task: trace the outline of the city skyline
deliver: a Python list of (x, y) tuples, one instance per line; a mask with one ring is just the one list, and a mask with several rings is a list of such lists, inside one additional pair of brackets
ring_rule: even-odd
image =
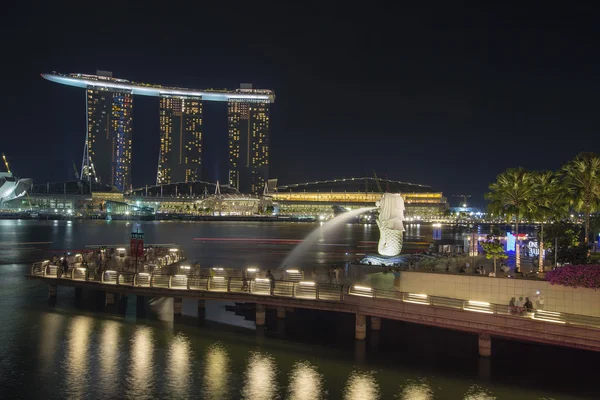
[[(123, 8), (117, 16), (109, 9), (93, 10), (44, 5), (38, 8), (22, 10), (28, 30), (6, 29), (6, 53), (21, 55), (19, 62), (3, 64), (7, 96), (0, 101), (5, 115), (3, 149), (17, 174), (42, 182), (72, 179), (72, 160), (79, 164), (84, 141), (85, 115), (74, 115), (71, 110), (82, 105), (80, 89), (51, 85), (39, 78), (40, 71), (113, 71), (114, 75), (141, 82), (157, 82), (176, 87), (237, 87), (241, 81), (274, 90), (278, 97), (270, 109), (269, 177), (285, 183), (370, 175), (426, 184), (448, 194), (472, 194), (471, 202), (484, 206), (483, 192), (507, 166), (554, 170), (583, 150), (600, 152), (597, 140), (596, 95), (600, 85), (596, 72), (600, 56), (593, 50), (597, 35), (594, 7), (580, 3), (566, 7), (486, 4), (474, 7), (445, 4), (432, 8), (425, 5), (399, 6), (395, 13), (379, 8), (341, 10), (331, 5), (308, 6), (302, 9), (286, 4), (232, 7), (216, 4), (147, 12), (142, 19), (136, 7)], [(145, 139), (132, 142), (132, 164), (150, 166), (131, 170), (134, 187), (155, 183), (161, 129), (155, 120), (160, 108), (154, 98), (137, 96), (132, 129)], [(205, 148), (223, 148), (223, 152), (204, 152), (202, 169), (209, 181), (227, 182), (229, 169), (227, 108), (225, 103), (204, 103), (203, 112), (216, 117), (203, 120)], [(107, 19), (127, 27), (126, 43), (122, 32), (106, 28)]]
[(132, 119), (134, 95), (159, 97), (160, 149), (156, 177), (156, 185), (184, 182), (202, 181), (203, 123), (203, 101), (227, 101), (228, 116), (229, 168), (227, 183), (243, 193), (258, 194), (262, 192), (269, 177), (269, 106), (276, 99), (273, 91), (266, 89), (254, 89), (251, 84), (242, 83), (239, 89), (194, 89), (136, 82), (114, 77), (111, 71), (97, 70), (96, 74), (71, 73), (67, 75), (54, 72), (40, 74), (45, 80), (65, 85), (86, 89), (87, 97), (86, 109), (87, 121), (86, 137), (80, 178), (113, 186), (125, 192), (133, 189), (131, 178), (132, 164)]

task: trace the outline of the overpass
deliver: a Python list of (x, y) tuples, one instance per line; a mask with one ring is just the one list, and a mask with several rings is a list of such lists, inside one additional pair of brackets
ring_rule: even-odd
[(108, 271), (101, 273), (80, 266), (72, 268), (65, 277), (59, 277), (57, 267), (44, 263), (34, 263), (26, 278), (39, 280), (49, 285), (49, 301), (56, 301), (57, 286), (66, 286), (99, 290), (106, 292), (106, 304), (113, 302), (115, 293), (161, 298), (173, 298), (173, 314), (181, 315), (183, 298), (198, 299), (198, 308), (203, 308), (206, 300), (256, 303), (256, 326), (265, 325), (265, 307), (275, 307), (279, 318), (285, 318), (286, 308), (302, 308), (355, 314), (355, 339), (360, 340), (366, 339), (366, 317), (370, 318), (371, 330), (380, 330), (384, 318), (461, 331), (479, 335), (479, 352), (481, 356), (491, 356), (491, 337), (498, 337), (594, 351), (600, 351), (600, 318), (596, 317), (539, 310), (528, 311), (517, 307), (455, 298), (432, 296), (422, 293), (413, 293), (385, 290), (357, 285), (340, 285), (301, 280), (303, 275), (294, 276), (286, 273), (288, 280), (271, 281), (263, 278), (244, 279), (240, 277), (167, 274)]

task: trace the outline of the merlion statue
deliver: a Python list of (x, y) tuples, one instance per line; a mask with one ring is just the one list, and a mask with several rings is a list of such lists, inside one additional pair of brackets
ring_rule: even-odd
[(404, 215), (404, 200), (400, 194), (385, 193), (382, 197), (376, 204), (379, 208), (379, 215), (377, 219), (377, 224), (380, 231), (380, 237), (378, 247), (379, 254), (385, 256), (396, 256), (400, 254), (402, 248), (404, 227), (403, 225)]

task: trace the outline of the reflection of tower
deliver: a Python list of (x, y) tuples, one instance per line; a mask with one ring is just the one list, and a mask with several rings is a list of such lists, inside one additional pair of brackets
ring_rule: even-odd
[(87, 122), (87, 133), (82, 172), (86, 171), (87, 179), (92, 179), (90, 158), (95, 159), (94, 169), (98, 180), (122, 190), (129, 189), (131, 180), (131, 163), (132, 123), (133, 97), (129, 92), (121, 91), (110, 91), (106, 88), (94, 88), (86, 90)]
[[(269, 149), (269, 103), (262, 101), (250, 101), (246, 99), (231, 98), (228, 103), (229, 147), (229, 183), (243, 193), (261, 194), (268, 179)], [(252, 92), (251, 85), (243, 84), (240, 93)]]
[(160, 100), (160, 145), (159, 162), (157, 176), (157, 184), (167, 184), (177, 182), (188, 182), (195, 181), (200, 179), (202, 148), (202, 102), (200, 97), (178, 97), (162, 96)]

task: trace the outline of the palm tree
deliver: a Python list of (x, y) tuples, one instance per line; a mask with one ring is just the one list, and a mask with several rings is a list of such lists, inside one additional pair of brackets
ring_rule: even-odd
[(532, 172), (533, 184), (533, 193), (532, 202), (534, 206), (531, 218), (540, 220), (539, 264), (538, 271), (544, 272), (543, 264), (544, 238), (544, 223), (550, 220), (559, 218), (566, 214), (568, 210), (568, 204), (566, 200), (565, 191), (561, 184), (559, 177), (551, 171), (545, 171), (537, 172)]
[(501, 216), (509, 217), (509, 219), (515, 218), (516, 224), (516, 232), (515, 261), (516, 271), (520, 270), (520, 248), (518, 238), (519, 226), (519, 222), (521, 218), (527, 215), (531, 215), (535, 207), (532, 201), (534, 194), (533, 174), (520, 167), (508, 169), (497, 176), (496, 182), (489, 185), (490, 192), (485, 195), (486, 199), (490, 200), (489, 208), (489, 212)]
[(585, 227), (584, 228), (585, 233), (584, 244), (587, 245), (589, 240), (590, 214), (598, 210), (600, 205), (600, 157), (593, 153), (579, 153), (574, 159), (563, 166), (560, 172), (563, 178), (564, 184), (569, 194), (571, 204), (576, 211), (580, 212), (584, 212)]

